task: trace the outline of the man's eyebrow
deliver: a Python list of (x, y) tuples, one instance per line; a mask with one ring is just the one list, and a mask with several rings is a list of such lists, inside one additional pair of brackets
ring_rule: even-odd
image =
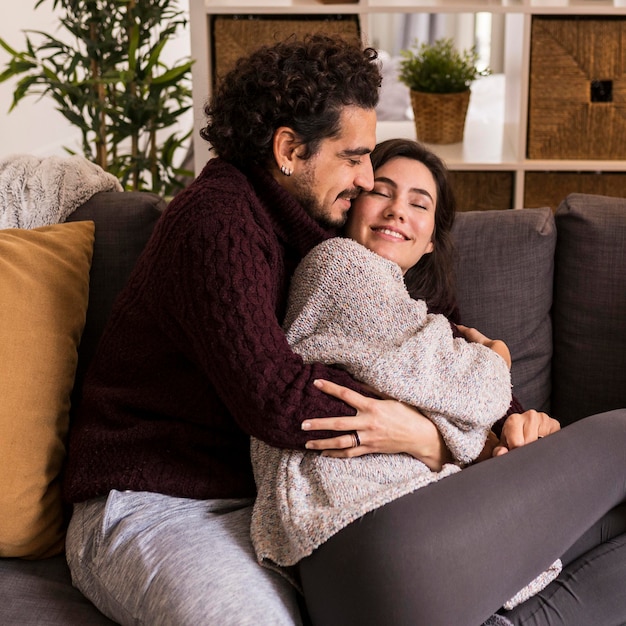
[(365, 147), (359, 147), (361, 148), (347, 149), (343, 150), (339, 152), (339, 156), (343, 157), (360, 156), (366, 155), (371, 153), (373, 151), (369, 148)]
[[(375, 177), (374, 181), (386, 184), (397, 190), (397, 185), (394, 180), (383, 176), (378, 176), (380, 177)], [(410, 191), (428, 197), (433, 202), (433, 197), (427, 190), (419, 188), (411, 188)]]

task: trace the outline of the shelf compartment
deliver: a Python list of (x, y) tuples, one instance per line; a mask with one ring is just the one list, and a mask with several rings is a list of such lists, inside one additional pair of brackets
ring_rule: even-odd
[(620, 197), (626, 197), (626, 172), (529, 172), (525, 173), (524, 198), (524, 208), (533, 208), (550, 206), (554, 212), (560, 203), (569, 193), (581, 193)]
[(626, 65), (622, 53), (626, 46), (626, 18), (551, 17), (541, 16), (532, 19), (527, 156), (532, 159), (626, 159)]
[[(428, 144), (430, 148), (444, 160), (450, 169), (465, 170), (480, 170), (495, 169), (506, 170), (515, 169), (517, 162), (515, 147), (510, 139), (515, 136), (515, 132), (505, 133), (504, 118), (504, 95), (506, 80), (503, 74), (494, 75), (474, 81), (467, 115), (463, 142), (445, 145)], [(414, 122), (409, 119), (399, 120), (379, 119), (377, 126), (377, 141), (400, 137), (414, 139), (418, 139)], [(385, 107), (388, 88), (395, 99), (403, 98), (404, 107), (409, 108), (408, 88), (398, 89), (398, 85), (386, 86), (384, 78), (380, 106)]]
[(456, 198), (458, 211), (508, 210), (513, 208), (514, 202), (515, 171), (454, 171), (450, 172), (451, 184)]
[(358, 15), (316, 15), (312, 16), (302, 15), (293, 16), (225, 15), (212, 16), (211, 22), (213, 49), (213, 73), (215, 86), (234, 65), (239, 58), (246, 56), (262, 45), (270, 45), (294, 35), (299, 38), (312, 33), (321, 33), (332, 36), (341, 35), (347, 39), (360, 40), (360, 30)]

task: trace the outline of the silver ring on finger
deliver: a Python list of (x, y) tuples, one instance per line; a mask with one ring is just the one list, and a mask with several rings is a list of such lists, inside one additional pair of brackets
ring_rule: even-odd
[(353, 446), (351, 447), (359, 447), (361, 444), (360, 438), (357, 431), (354, 431), (352, 434), (353, 442)]

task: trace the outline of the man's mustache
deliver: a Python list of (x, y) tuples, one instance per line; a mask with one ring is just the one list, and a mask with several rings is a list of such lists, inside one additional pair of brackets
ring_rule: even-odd
[(344, 199), (353, 200), (361, 194), (362, 188), (358, 187), (351, 190), (346, 190), (340, 193), (337, 197), (339, 199)]

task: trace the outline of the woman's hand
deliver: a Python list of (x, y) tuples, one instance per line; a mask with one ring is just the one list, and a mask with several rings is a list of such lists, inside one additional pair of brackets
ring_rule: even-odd
[(483, 461), (499, 455), (495, 452), (497, 448), (501, 447), (500, 441), (497, 436), (493, 431), (489, 431), (483, 449), (479, 455), (472, 463), (473, 464), (479, 463)]
[(379, 399), (367, 397), (347, 388), (325, 380), (318, 380), (314, 383), (321, 391), (339, 399), (356, 409), (357, 414), (353, 416), (319, 418), (305, 420), (302, 425), (303, 430), (314, 431), (318, 430), (351, 431), (358, 435), (358, 439), (351, 433), (325, 439), (310, 440), (305, 447), (310, 450), (319, 450), (328, 456), (349, 458), (370, 453), (407, 453), (422, 461), (433, 471), (439, 471), (443, 464), (452, 460), (440, 434), (432, 422), (413, 407), (392, 399)]
[(544, 437), (560, 430), (560, 426), (559, 422), (545, 413), (534, 410), (529, 410), (522, 413), (515, 413), (510, 415), (506, 420), (503, 426), (499, 445), (494, 448), (493, 452), (493, 456), (498, 456), (518, 447), (521, 447), (538, 439)]

